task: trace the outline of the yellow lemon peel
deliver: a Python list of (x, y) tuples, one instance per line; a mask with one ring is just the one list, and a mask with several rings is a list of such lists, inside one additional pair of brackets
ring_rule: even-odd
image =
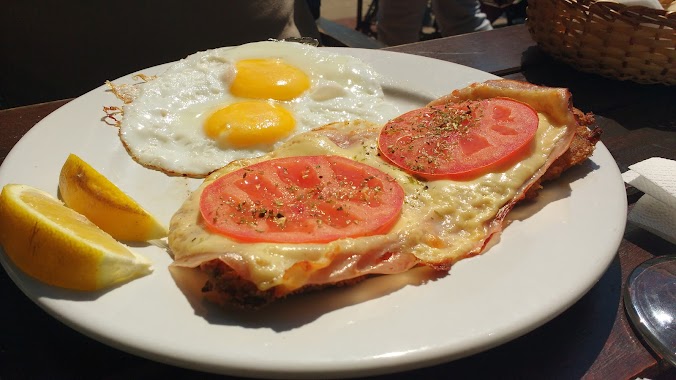
[(151, 272), (151, 261), (131, 251), (95, 225), (82, 215), (66, 207), (62, 202), (43, 191), (26, 185), (9, 184), (4, 187), (0, 196), (0, 243), (8, 256), (25, 273), (50, 285), (79, 290), (99, 290), (143, 276)]
[(59, 194), (67, 206), (87, 217), (92, 222), (118, 240), (125, 241), (147, 241), (161, 238), (167, 236), (167, 229), (133, 199), (121, 190), (104, 176), (76, 155), (70, 154), (62, 168), (59, 179)]

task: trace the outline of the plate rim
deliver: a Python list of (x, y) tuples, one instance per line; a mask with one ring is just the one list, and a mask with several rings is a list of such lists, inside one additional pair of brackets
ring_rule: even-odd
[[(314, 367), (301, 370), (292, 368), (295, 364), (288, 364), (286, 368), (253, 368), (249, 365), (238, 367), (229, 366), (225, 367), (212, 363), (197, 363), (144, 348), (125, 342), (111, 340), (99, 331), (91, 330), (57, 312), (44, 298), (36, 297), (35, 293), (20, 275), (14, 272), (3, 250), (0, 257), (3, 267), (15, 284), (35, 303), (53, 317), (77, 331), (105, 344), (130, 353), (153, 360), (196, 370), (225, 374), (270, 377), (311, 377), (319, 375), (326, 377), (333, 377), (382, 374), (413, 369), (458, 359), (495, 347), (533, 330), (549, 321), (570, 307), (593, 287), (615, 257), (615, 252), (622, 239), (626, 217), (626, 201), (622, 210), (621, 206), (616, 212), (620, 217), (617, 223), (618, 230), (615, 234), (615, 240), (607, 244), (607, 249), (613, 253), (606, 253), (597, 265), (605, 269), (598, 271), (596, 277), (586, 279), (585, 286), (578, 287), (576, 294), (569, 295), (565, 303), (559, 305), (558, 309), (548, 313), (535, 324), (531, 323), (525, 329), (523, 325), (518, 331), (502, 335), (500, 339), (490, 338), (465, 353), (451, 353), (438, 350), (422, 350), (400, 356), (370, 360), (356, 361), (351, 369), (339, 365), (332, 368), (320, 368), (323, 363), (315, 363)], [(405, 53), (377, 50), (346, 48), (326, 48), (339, 53), (350, 52), (369, 62), (374, 56), (379, 59), (412, 60), (420, 63), (436, 61), (438, 65), (448, 66), (449, 71), (461, 71), (479, 76), (498, 78), (497, 76), (454, 63)], [(8, 153), (0, 169), (0, 183), (4, 183), (7, 162), (14, 162), (13, 155), (22, 149), (24, 144), (38, 134), (42, 127), (54, 122), (57, 117), (75, 107), (85, 98), (104, 89), (104, 84), (64, 105), (40, 121), (23, 136)], [(614, 170), (619, 181), (617, 187), (621, 182), (619, 169), (605, 146), (600, 142), (591, 158), (615, 165), (608, 170)], [(162, 68), (169, 64), (162, 64), (146, 70)]]

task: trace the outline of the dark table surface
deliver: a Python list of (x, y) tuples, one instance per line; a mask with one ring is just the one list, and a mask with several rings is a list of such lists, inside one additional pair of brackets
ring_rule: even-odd
[[(630, 271), (644, 260), (664, 254), (676, 254), (676, 246), (628, 223), (616, 257), (598, 283), (574, 305), (544, 326), (501, 346), (470, 357), (445, 364), (381, 377), (388, 378), (537, 378), (632, 379), (639, 376), (657, 379), (676, 378), (676, 371), (647, 348), (628, 322), (621, 296), (622, 287)], [(388, 48), (389, 50), (430, 57), (469, 66), (507, 78), (527, 81), (535, 84), (569, 88), (573, 94), (575, 107), (596, 114), (598, 124), (604, 131), (602, 141), (614, 157), (621, 171), (626, 171), (629, 165), (654, 156), (676, 159), (676, 88), (617, 81), (579, 72), (553, 60), (537, 48), (524, 25)], [(127, 354), (86, 337), (62, 324), (35, 305), (17, 288), (4, 271), (0, 271), (0, 299), (4, 305), (0, 317), (0, 379), (49, 378), (225, 378), (220, 376), (174, 367)], [(33, 126), (47, 115), (69, 101), (65, 100), (0, 110), (0, 159), (4, 159), (17, 141)], [(629, 209), (641, 194), (635, 189), (627, 187)]]

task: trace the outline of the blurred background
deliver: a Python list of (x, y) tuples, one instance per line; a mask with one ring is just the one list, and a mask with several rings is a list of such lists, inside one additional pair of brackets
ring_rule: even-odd
[[(321, 45), (363, 48), (381, 48), (386, 45), (377, 39), (376, 29), (379, 0), (296, 0), (292, 2), (278, 2), (271, 0), (255, 12), (249, 12), (249, 19), (241, 17), (252, 3), (215, 0), (201, 0), (197, 2), (154, 0), (139, 2), (131, 0), (118, 0), (114, 2), (47, 2), (35, 0), (5, 0), (0, 15), (0, 109), (77, 97), (112, 80), (160, 64), (175, 61), (198, 51), (269, 38), (270, 34), (283, 28), (288, 19), (283, 14), (291, 14), (301, 33), (318, 33)], [(486, 4), (497, 1), (517, 4), (508, 8), (483, 7), (494, 27), (524, 22), (526, 0), (485, 0)], [(434, 15), (428, 5), (420, 33), (420, 40), (438, 38)]]

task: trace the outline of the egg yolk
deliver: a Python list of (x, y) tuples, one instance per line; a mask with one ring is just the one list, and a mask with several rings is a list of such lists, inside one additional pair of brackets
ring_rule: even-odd
[(245, 101), (247, 102), (234, 103), (218, 110), (208, 117), (204, 125), (205, 134), (223, 146), (241, 148), (259, 145), (269, 145), (290, 134), (295, 126), (295, 121), (290, 112), (280, 106), (261, 101)]
[(259, 99), (272, 99), (284, 101), (294, 99), (300, 95), (310, 87), (310, 80), (306, 74), (301, 70), (278, 59), (251, 59), (238, 61), (235, 66), (236, 70), (236, 74), (229, 91), (234, 95), (239, 97)]

